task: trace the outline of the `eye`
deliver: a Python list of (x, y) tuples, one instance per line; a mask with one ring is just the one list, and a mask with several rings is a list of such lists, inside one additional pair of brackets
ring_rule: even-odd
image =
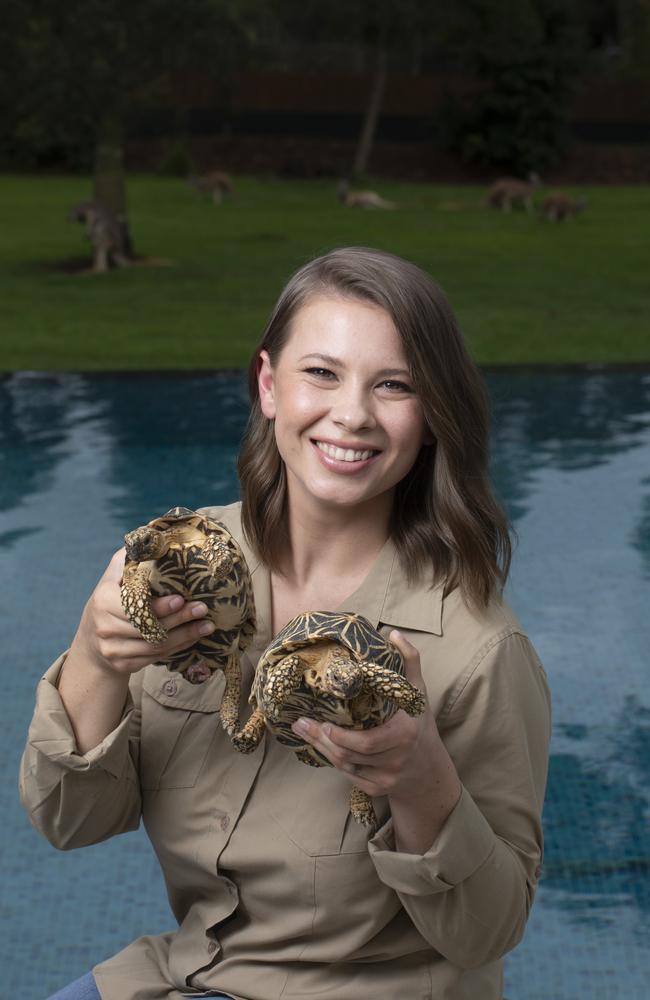
[(392, 393), (396, 393), (413, 394), (414, 390), (407, 384), (400, 381), (387, 379), (380, 383), (380, 387), (387, 390)]
[(331, 370), (325, 368), (317, 367), (311, 367), (305, 369), (305, 373), (312, 375), (317, 378), (326, 380), (330, 380), (336, 377)]

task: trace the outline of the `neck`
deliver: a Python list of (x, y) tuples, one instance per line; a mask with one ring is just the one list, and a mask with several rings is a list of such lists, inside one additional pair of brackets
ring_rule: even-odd
[(392, 497), (374, 498), (371, 503), (356, 506), (348, 509), (333, 505), (329, 507), (320, 505), (315, 509), (299, 508), (289, 500), (288, 524), (290, 544), (279, 574), (296, 586), (304, 586), (315, 578), (338, 579), (366, 574), (388, 537)]

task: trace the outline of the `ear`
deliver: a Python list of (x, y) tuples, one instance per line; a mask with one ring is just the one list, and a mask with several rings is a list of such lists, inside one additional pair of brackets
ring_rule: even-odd
[(257, 374), (259, 398), (262, 411), (265, 417), (269, 419), (274, 419), (276, 414), (274, 391), (274, 375), (269, 355), (266, 350), (262, 350), (259, 355), (258, 360)]

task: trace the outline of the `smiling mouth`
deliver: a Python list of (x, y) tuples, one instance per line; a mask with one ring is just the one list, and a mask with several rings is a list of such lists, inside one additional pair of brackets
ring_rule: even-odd
[(369, 449), (361, 450), (345, 449), (320, 441), (313, 441), (317, 448), (329, 457), (337, 461), (352, 462), (357, 462), (367, 460), (380, 452), (376, 450)]

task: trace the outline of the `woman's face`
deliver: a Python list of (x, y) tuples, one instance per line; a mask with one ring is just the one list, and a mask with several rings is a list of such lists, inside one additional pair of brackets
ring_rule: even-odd
[(290, 504), (312, 504), (322, 509), (376, 504), (385, 514), (391, 509), (394, 487), (410, 470), (427, 435), (421, 403), (415, 393), (400, 338), (388, 312), (370, 302), (321, 295), (308, 301), (295, 315), (287, 342), (273, 368), (267, 352), (261, 352), (258, 380), (263, 415), (274, 420), (277, 445), (287, 471)]

